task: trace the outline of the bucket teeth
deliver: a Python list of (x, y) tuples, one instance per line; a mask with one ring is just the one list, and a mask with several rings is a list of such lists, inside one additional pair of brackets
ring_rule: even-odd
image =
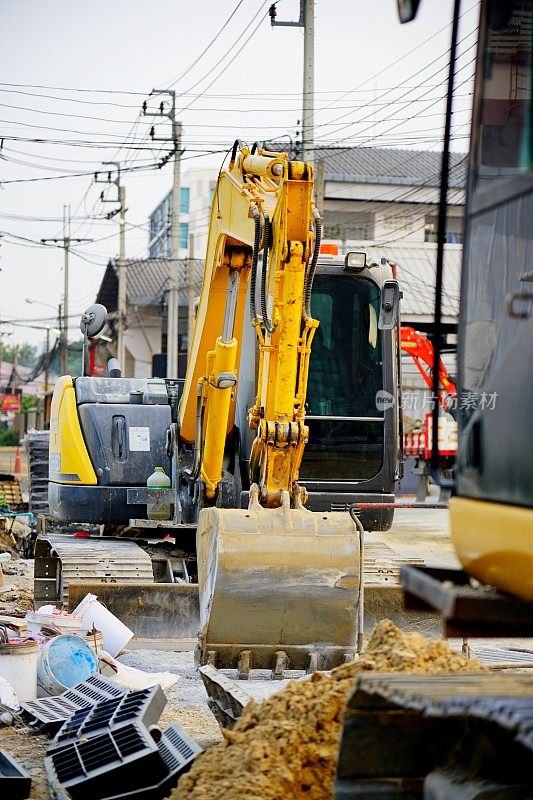
[(311, 674), (319, 670), (319, 658), (317, 652), (311, 652), (309, 655), (309, 664), (307, 670), (307, 674)]
[(244, 680), (248, 680), (251, 667), (251, 657), (252, 655), (250, 650), (245, 650), (240, 652), (239, 656), (238, 665), (238, 678)]
[(272, 676), (274, 680), (279, 680), (283, 679), (283, 671), (289, 668), (289, 659), (284, 651), (277, 651), (275, 654), (275, 665)]

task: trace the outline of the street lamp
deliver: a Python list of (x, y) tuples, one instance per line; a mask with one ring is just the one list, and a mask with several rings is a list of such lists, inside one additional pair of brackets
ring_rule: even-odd
[(38, 304), (52, 308), (57, 311), (57, 306), (51, 304), (41, 300), (38, 300), (30, 298), (25, 298), (25, 302), (29, 304)]

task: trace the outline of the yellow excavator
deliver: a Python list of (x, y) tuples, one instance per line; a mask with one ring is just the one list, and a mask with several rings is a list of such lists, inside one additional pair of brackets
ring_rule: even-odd
[[(297, 482), (308, 431), (305, 406), (312, 341), (319, 323), (310, 314), (311, 287), (318, 257), (320, 220), (313, 203), (313, 170), (311, 164), (290, 161), (286, 155), (234, 145), (229, 168), (220, 175), (212, 208), (204, 278), (179, 415), (179, 435), (182, 443), (194, 443), (192, 464), (181, 464), (180, 473), (198, 514), (197, 549), (200, 596), (200, 661), (226, 667), (239, 665), (241, 673), (253, 667), (270, 668), (279, 674), (286, 667), (310, 669), (340, 663), (355, 647), (360, 562), (358, 533), (348, 515), (306, 510), (306, 490)], [(249, 283), (250, 293), (249, 310), (257, 338), (258, 352), (255, 399), (248, 415), (248, 426), (256, 432), (249, 459), (251, 481), (248, 509), (221, 507), (226, 443), (234, 427), (237, 381), (242, 355), (242, 329)]]
[[(183, 558), (179, 580), (190, 581), (196, 559), (199, 590), (200, 661), (222, 667), (238, 667), (242, 676), (252, 668), (268, 668), (280, 676), (283, 669), (332, 668), (353, 655), (361, 628), (360, 543), (361, 529), (388, 529), (392, 520), (392, 510), (379, 508), (379, 500), (391, 501), (398, 472), (398, 371), (399, 291), (390, 263), (367, 264), (365, 253), (348, 253), (344, 259), (320, 255), (321, 221), (313, 201), (313, 166), (289, 159), (286, 154), (234, 143), (228, 168), (221, 170), (212, 204), (205, 270), (186, 376), (179, 406), (173, 386), (163, 380), (121, 378), (117, 363), (112, 363), (109, 378), (61, 378), (55, 390), (51, 419), (49, 500), (52, 516), (59, 520), (126, 523), (126, 537), (134, 531), (153, 538), (155, 529), (174, 538)], [(151, 568), (133, 542), (79, 543), (67, 552), (68, 541), (57, 537), (37, 542), (37, 600), (50, 602), (48, 575), (55, 557), (65, 585), (91, 578), (127, 583)], [(158, 463), (172, 474), (172, 488), (159, 492), (158, 499), (174, 507), (173, 521), (153, 523), (142, 516), (155, 491), (146, 487), (146, 479)], [(354, 521), (345, 511), (356, 498), (376, 505)], [(102, 323), (101, 307), (86, 313), (86, 332), (91, 336)], [(311, 299), (325, 322), (322, 330), (311, 312)], [(303, 459), (310, 426), (314, 432), (308, 460)], [(308, 392), (312, 344), (318, 335)], [(175, 603), (182, 586), (175, 586)]]

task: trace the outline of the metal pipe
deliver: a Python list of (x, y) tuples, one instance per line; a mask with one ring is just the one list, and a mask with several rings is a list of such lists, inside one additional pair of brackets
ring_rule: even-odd
[(230, 270), (230, 272), (226, 294), (226, 301), (223, 324), (222, 333), (221, 337), (223, 342), (228, 343), (232, 341), (235, 320), (240, 278), (240, 270)]
[(432, 509), (447, 509), (449, 504), (443, 503), (406, 503), (384, 502), (358, 502), (351, 504), (351, 509)]
[(438, 367), (441, 353), (442, 319), (443, 272), (444, 264), (444, 246), (446, 231), (448, 186), (449, 182), (450, 148), (455, 70), (455, 62), (457, 47), (460, 6), (460, 0), (454, 0), (453, 16), (447, 91), (445, 123), (442, 158), (438, 221), (435, 296), (434, 327), (433, 343), (434, 351), (434, 362), (432, 392), (434, 399), (434, 406), (432, 414), (433, 425), (432, 438), (432, 452), (430, 466), (432, 476), (439, 486), (446, 488), (451, 488), (455, 485), (454, 481), (445, 478), (441, 470), (438, 437), (438, 427), (439, 405), (437, 400), (439, 392), (439, 371)]
[(242, 163), (243, 172), (252, 174), (258, 177), (262, 177), (274, 179), (278, 179), (283, 173), (283, 163), (280, 159), (254, 154), (245, 156)]

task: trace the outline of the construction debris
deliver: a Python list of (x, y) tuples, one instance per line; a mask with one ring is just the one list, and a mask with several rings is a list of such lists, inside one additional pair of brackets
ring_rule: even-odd
[(168, 689), (176, 683), (179, 679), (177, 675), (169, 672), (145, 672), (136, 668), (122, 664), (115, 659), (107, 652), (101, 651), (99, 655), (99, 664), (101, 674), (110, 678), (129, 689), (143, 689), (158, 685), (164, 690)]
[(22, 704), (22, 715), (29, 725), (37, 729), (46, 731), (50, 736), (54, 736), (64, 723), (79, 712), (88, 710), (100, 702), (123, 697), (127, 693), (124, 688), (109, 680), (99, 675), (94, 675), (58, 696), (43, 698)]
[(17, 588), (8, 588), (6, 591), (0, 590), (0, 612), (8, 611), (17, 614), (24, 614), (28, 611), (33, 608), (33, 593), (29, 590), (22, 587)]
[(159, 799), (164, 797), (175, 783), (179, 774), (188, 767), (201, 749), (176, 723), (162, 732), (156, 725), (166, 704), (166, 698), (159, 686), (148, 689), (129, 692), (125, 695), (100, 701), (92, 707), (77, 712), (61, 727), (48, 750), (45, 765), (50, 780), (63, 786), (75, 800), (89, 800), (132, 793), (134, 797)]
[(338, 753), (343, 711), (357, 675), (364, 671), (405, 672), (420, 674), (486, 671), (481, 663), (451, 650), (445, 642), (430, 640), (416, 633), (404, 633), (387, 619), (377, 625), (365, 652), (359, 660), (339, 667), (329, 674), (316, 672), (308, 680), (291, 682), (281, 691), (261, 703), (250, 701), (232, 731), (224, 731), (224, 742), (215, 746), (197, 759), (190, 772), (182, 777), (177, 788), (171, 795), (171, 800), (217, 800), (221, 797), (230, 800), (244, 797), (271, 800), (288, 797), (298, 800), (331, 800)]

